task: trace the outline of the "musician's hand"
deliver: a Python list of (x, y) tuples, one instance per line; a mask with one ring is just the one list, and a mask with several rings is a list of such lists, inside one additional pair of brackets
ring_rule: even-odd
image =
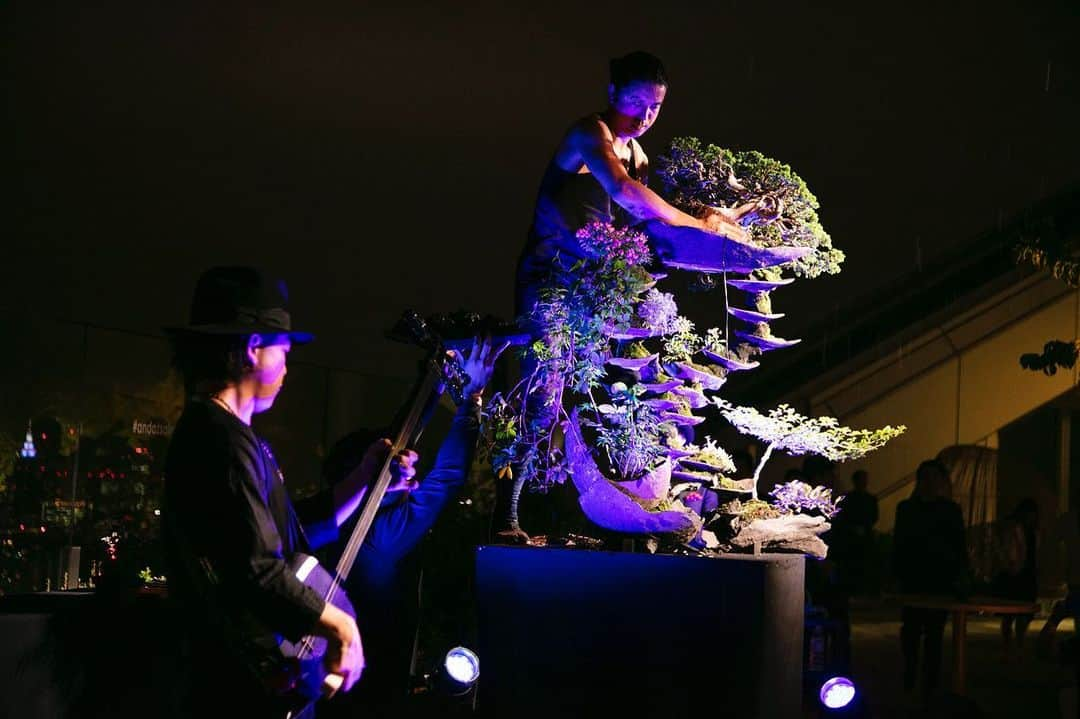
[[(342, 678), (341, 691), (349, 691), (358, 680), (365, 666), (363, 650), (359, 632), (354, 619), (348, 614), (328, 602), (321, 613), (315, 632), (327, 639), (327, 648), (323, 661), (328, 672), (338, 675)], [(329, 695), (335, 693), (329, 690)]]
[[(419, 459), (418, 455), (415, 451), (406, 449), (397, 454), (390, 466), (392, 481), (387, 491), (413, 490), (418, 484), (415, 479), (417, 471), (415, 466)], [(373, 443), (366, 451), (360, 466), (360, 471), (364, 479), (365, 485), (370, 486), (375, 480), (392, 447), (392, 443), (389, 439), (383, 438)]]
[(396, 455), (395, 460), (391, 465), (392, 482), (387, 491), (410, 491), (416, 488), (419, 482), (415, 479), (417, 470), (415, 466), (419, 459), (419, 455), (414, 450), (404, 450)]
[(498, 358), (509, 346), (509, 342), (505, 342), (494, 350), (490, 338), (481, 339), (476, 338), (470, 351), (465, 356), (456, 351), (450, 352), (460, 364), (468, 377), (468, 381), (463, 389), (463, 394), (466, 399), (480, 396), (491, 379), (495, 363)]

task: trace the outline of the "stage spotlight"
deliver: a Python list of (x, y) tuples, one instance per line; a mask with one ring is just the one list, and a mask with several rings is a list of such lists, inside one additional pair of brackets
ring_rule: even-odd
[(435, 716), (447, 718), (472, 716), (476, 711), (479, 673), (479, 660), (477, 654), (463, 646), (457, 646), (447, 652), (440, 663), (433, 667), (431, 673), (424, 674), (421, 682), (417, 683), (410, 692), (413, 704), (407, 715), (420, 717)]
[(819, 693), (820, 702), (829, 710), (840, 710), (848, 707), (855, 698), (856, 692), (854, 683), (846, 677), (834, 677), (824, 682)]
[(459, 646), (448, 651), (443, 664), (443, 673), (452, 693), (458, 694), (466, 692), (475, 684), (479, 677), (479, 659), (475, 653), (465, 647)]

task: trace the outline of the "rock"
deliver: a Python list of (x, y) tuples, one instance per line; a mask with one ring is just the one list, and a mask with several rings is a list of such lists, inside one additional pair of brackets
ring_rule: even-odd
[(747, 548), (759, 543), (763, 548), (784, 549), (800, 552), (823, 559), (827, 554), (827, 545), (817, 536), (831, 529), (829, 523), (822, 517), (816, 517), (800, 514), (793, 514), (771, 519), (758, 519), (741, 528), (737, 535), (731, 539), (731, 544), (736, 547)]

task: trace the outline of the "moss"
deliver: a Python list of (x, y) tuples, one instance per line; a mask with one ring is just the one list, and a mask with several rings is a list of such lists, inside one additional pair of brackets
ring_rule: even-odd
[(637, 341), (629, 345), (626, 349), (624, 356), (630, 359), (642, 359), (648, 357), (652, 354), (645, 346), (643, 342)]
[(781, 516), (781, 512), (771, 505), (761, 500), (750, 500), (742, 504), (741, 510), (739, 514), (743, 520), (749, 522), (760, 519), (772, 519)]

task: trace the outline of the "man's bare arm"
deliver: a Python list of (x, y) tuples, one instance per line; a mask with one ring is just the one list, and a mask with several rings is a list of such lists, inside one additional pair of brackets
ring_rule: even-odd
[(581, 160), (613, 200), (640, 221), (659, 220), (674, 226), (692, 227), (721, 234), (733, 239), (745, 241), (749, 238), (746, 232), (736, 222), (698, 219), (672, 206), (643, 184), (632, 178), (615, 153), (612, 134), (608, 128), (597, 119), (587, 118), (573, 128), (569, 136), (571, 146), (575, 149)]

